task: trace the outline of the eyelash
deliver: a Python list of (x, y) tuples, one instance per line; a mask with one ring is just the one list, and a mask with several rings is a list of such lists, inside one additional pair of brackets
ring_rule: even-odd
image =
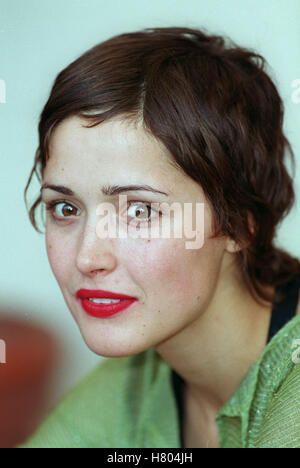
[[(76, 209), (74, 206), (65, 200), (60, 200), (56, 201), (52, 201), (47, 203), (45, 203), (47, 213), (48, 212), (50, 212), (51, 216), (56, 222), (60, 222), (67, 218), (68, 217), (64, 217), (60, 219), (57, 219), (53, 214), (55, 207), (60, 204), (64, 204)], [(155, 210), (152, 208), (150, 203), (140, 201), (136, 200), (132, 200), (134, 201), (127, 202), (127, 209), (133, 204), (143, 204), (148, 208), (149, 206), (153, 213), (154, 212), (158, 213), (159, 217), (161, 217), (163, 212)], [(143, 221), (147, 223), (147, 224), (151, 224), (151, 217), (149, 220)], [(142, 221), (140, 224), (144, 223)]]

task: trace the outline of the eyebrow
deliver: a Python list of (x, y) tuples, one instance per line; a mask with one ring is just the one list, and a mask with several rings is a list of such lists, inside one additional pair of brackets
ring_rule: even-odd
[[(147, 191), (155, 193), (164, 194), (162, 195), (168, 196), (168, 194), (162, 191), (156, 189), (148, 185), (126, 185), (122, 186), (118, 185), (106, 185), (101, 188), (102, 193), (105, 195), (111, 196), (125, 192), (132, 191)], [(41, 186), (40, 193), (44, 189), (50, 189), (68, 196), (76, 196), (75, 192), (65, 186), (49, 184), (46, 183)]]

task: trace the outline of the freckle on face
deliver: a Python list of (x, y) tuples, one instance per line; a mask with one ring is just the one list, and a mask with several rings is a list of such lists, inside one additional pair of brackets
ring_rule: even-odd
[[(173, 335), (197, 316), (201, 308), (209, 299), (214, 278), (214, 274), (219, 257), (211, 243), (198, 251), (185, 249), (185, 239), (120, 239), (112, 240), (112, 247), (108, 242), (92, 244), (91, 250), (85, 250), (91, 261), (90, 266), (94, 268), (106, 268), (106, 275), (91, 278), (90, 271), (78, 268), (76, 260), (80, 252), (77, 241), (84, 227), (84, 217), (82, 222), (74, 223), (73, 227), (62, 229), (53, 224), (48, 225), (47, 234), (50, 263), (71, 310), (87, 343), (91, 345), (91, 349), (104, 356), (136, 353)], [(48, 176), (51, 180), (61, 173), (62, 182), (75, 189), (85, 203), (86, 207), (91, 208), (98, 202), (98, 187), (107, 183), (126, 183), (127, 177), (133, 174), (132, 182), (143, 181), (148, 168), (152, 168), (153, 185), (170, 186), (175, 191), (174, 198), (181, 202), (200, 201), (205, 199), (198, 185), (178, 172), (171, 170), (165, 153), (158, 152), (157, 146), (134, 138), (126, 128), (124, 141), (120, 127), (115, 138), (104, 130), (117, 123), (107, 123), (97, 130), (77, 128), (69, 121), (69, 127), (56, 136), (56, 140), (48, 166)], [(81, 312), (73, 298), (74, 288), (93, 284), (97, 286), (134, 295), (140, 298), (140, 305), (130, 313), (114, 317), (112, 320), (92, 321)], [(104, 255), (107, 249), (115, 257), (114, 268), (109, 268)], [(83, 174), (78, 179), (78, 168), (82, 163), (83, 154), (85, 159)], [(205, 226), (208, 235), (210, 230), (208, 221)], [(99, 140), (102, 148), (99, 154)], [(62, 174), (66, 166), (66, 175)], [(131, 143), (128, 149), (128, 138)], [(166, 177), (162, 176), (161, 168)]]

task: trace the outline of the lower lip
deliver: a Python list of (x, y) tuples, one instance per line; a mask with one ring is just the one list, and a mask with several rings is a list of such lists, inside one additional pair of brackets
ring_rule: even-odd
[(131, 305), (137, 301), (136, 299), (128, 300), (122, 300), (118, 303), (104, 304), (96, 304), (92, 302), (87, 299), (80, 299), (82, 307), (88, 315), (100, 318), (104, 318), (112, 316), (117, 314), (126, 309)]

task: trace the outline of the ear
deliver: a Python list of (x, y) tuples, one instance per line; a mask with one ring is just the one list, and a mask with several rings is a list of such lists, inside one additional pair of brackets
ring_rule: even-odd
[(230, 253), (235, 253), (241, 250), (243, 248), (233, 240), (229, 238), (228, 238), (226, 242), (226, 250)]
[[(229, 238), (228, 237), (226, 244), (226, 250), (231, 253), (235, 253), (239, 251), (248, 246), (250, 242), (246, 242), (241, 245), (236, 243), (235, 241)], [(256, 232), (256, 228), (254, 219), (253, 215), (249, 212), (248, 213), (248, 226), (251, 233), (254, 236)]]

